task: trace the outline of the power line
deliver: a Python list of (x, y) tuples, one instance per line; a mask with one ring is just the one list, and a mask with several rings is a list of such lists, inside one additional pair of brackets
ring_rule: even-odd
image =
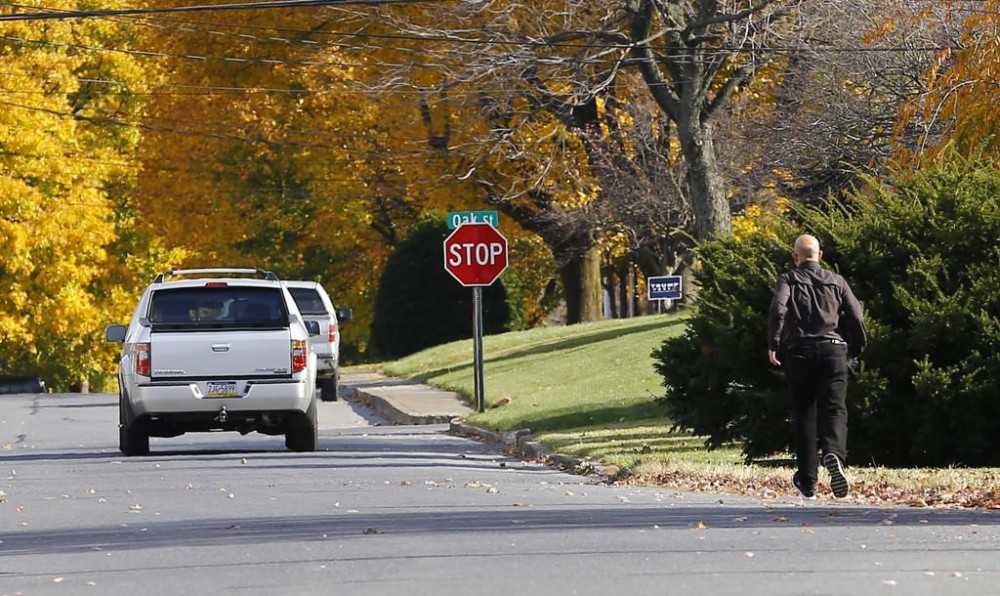
[[(97, 124), (135, 128), (160, 133), (199, 137), (230, 142), (310, 149), (327, 149), (339, 152), (346, 152), (349, 157), (348, 161), (355, 161), (359, 158), (382, 158), (390, 155), (388, 151), (347, 149), (343, 146), (317, 142), (300, 142), (289, 140), (280, 140), (234, 134), (226, 131), (210, 131), (179, 128), (170, 125), (178, 124), (177, 120), (159, 119), (166, 124), (151, 124), (147, 122), (130, 122), (119, 118), (105, 117), (84, 117), (67, 112), (35, 106), (29, 106), (12, 102), (0, 101), (0, 105), (23, 110), (41, 112), (60, 117), (73, 118)], [(425, 163), (429, 150), (421, 149), (404, 150), (394, 149), (391, 154), (394, 158), (392, 163), (402, 165), (419, 165)], [(302, 136), (326, 137), (335, 136), (333, 131), (292, 131), (291, 134)], [(449, 157), (458, 159), (478, 157), (476, 154), (453, 150)], [(99, 161), (107, 161), (103, 158), (91, 158), (84, 156), (74, 156), (75, 159), (91, 159)], [(71, 158), (66, 154), (55, 157), (60, 159)], [(6, 152), (0, 155), (14, 155)], [(35, 158), (47, 158), (39, 155)], [(127, 161), (120, 164), (127, 165)]]
[[(329, 63), (319, 60), (290, 60), (268, 57), (248, 57), (169, 53), (144, 50), (113, 48), (27, 38), (4, 35), (0, 39), (14, 42), (97, 52), (117, 53), (142, 57), (168, 58), (197, 61), (217, 61), (221, 62), (272, 66), (276, 65), (299, 66), (323, 66)], [(947, 49), (961, 49), (957, 47), (940, 46), (898, 47), (809, 48), (808, 47), (786, 47), (754, 48), (741, 49), (733, 48), (706, 48), (700, 51), (705, 54), (760, 53), (793, 53), (806, 52), (829, 53), (937, 52)], [(348, 68), (433, 68), (452, 69), (453, 65), (436, 62), (421, 62), (399, 63), (375, 61), (367, 62), (354, 62), (339, 60), (328, 64)], [(645, 62), (645, 59), (621, 58), (620, 63), (625, 67)], [(564, 64), (562, 59), (555, 58), (542, 61), (554, 64)], [(655, 57), (653, 61), (662, 62), (669, 61), (670, 57)], [(657, 48), (658, 51), (672, 51), (668, 48)], [(359, 47), (354, 49), (372, 49)], [(460, 56), (468, 56), (464, 52)]]
[[(205, 5), (159, 8), (78, 11), (51, 10), (44, 12), (16, 13), (0, 16), (0, 21), (24, 21), (59, 20), (85, 18), (101, 18), (119, 16), (138, 16), (152, 14), (165, 14), (265, 9), (346, 6), (375, 6), (395, 4), (442, 3), (446, 0), (266, 0), (261, 2)], [(21, 8), (22, 6), (3, 3), (4, 5)]]

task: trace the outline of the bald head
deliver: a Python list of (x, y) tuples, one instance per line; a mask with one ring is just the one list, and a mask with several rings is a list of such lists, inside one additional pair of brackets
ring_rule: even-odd
[(822, 254), (818, 240), (814, 236), (807, 234), (802, 234), (796, 240), (794, 246), (794, 252), (800, 259), (807, 260), (818, 261)]

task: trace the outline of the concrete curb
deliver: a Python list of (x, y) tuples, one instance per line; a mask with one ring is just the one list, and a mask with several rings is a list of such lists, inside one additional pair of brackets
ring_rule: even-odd
[[(602, 464), (595, 460), (551, 452), (536, 440), (529, 428), (506, 432), (496, 432), (467, 423), (460, 415), (456, 415), (455, 402), (446, 402), (442, 407), (451, 413), (435, 413), (407, 411), (397, 393), (395, 399), (388, 399), (376, 393), (379, 387), (393, 386), (397, 388), (423, 386), (409, 381), (376, 376), (370, 383), (373, 391), (364, 386), (341, 387), (340, 397), (357, 402), (375, 411), (392, 423), (406, 425), (448, 424), (450, 434), (503, 445), (506, 452), (521, 459), (536, 461), (559, 468), (571, 473), (584, 476), (595, 476), (608, 481), (612, 473)], [(427, 387), (431, 394), (447, 393)]]
[(388, 400), (374, 393), (360, 389), (356, 389), (346, 398), (360, 403), (374, 410), (393, 423), (404, 425), (421, 425), (446, 424), (450, 422), (453, 414), (417, 414), (404, 411), (398, 408)]
[(611, 475), (608, 469), (596, 460), (552, 452), (544, 447), (531, 433), (530, 429), (522, 429), (506, 432), (497, 432), (471, 425), (460, 418), (453, 418), (449, 425), (450, 433), (459, 436), (474, 438), (493, 443), (503, 444), (506, 451), (520, 458), (545, 463), (575, 474), (587, 476), (597, 476), (607, 480)]
[[(377, 383), (370, 389), (363, 387), (343, 387), (338, 395), (342, 398), (359, 403), (375, 411), (392, 423), (404, 425), (421, 425), (448, 424), (462, 408), (458, 406), (458, 398), (445, 399), (437, 402), (436, 407), (441, 408), (440, 412), (417, 412), (407, 408), (399, 398), (389, 398), (379, 394), (389, 384), (383, 383)], [(423, 385), (407, 382), (399, 382), (391, 385), (397, 392), (404, 391), (412, 391), (419, 394), (437, 396), (446, 393)]]

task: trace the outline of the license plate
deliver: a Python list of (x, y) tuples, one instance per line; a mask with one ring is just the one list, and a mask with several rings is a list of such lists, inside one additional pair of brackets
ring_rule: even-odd
[(235, 382), (208, 382), (207, 385), (206, 397), (212, 398), (225, 397), (233, 397), (238, 396)]

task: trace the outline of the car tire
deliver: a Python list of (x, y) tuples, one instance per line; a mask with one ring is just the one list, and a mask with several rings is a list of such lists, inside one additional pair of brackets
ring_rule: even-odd
[(318, 447), (318, 421), (315, 401), (313, 401), (306, 413), (290, 417), (286, 431), (285, 442), (287, 448), (296, 452), (315, 452)]
[(320, 386), (320, 396), (322, 401), (329, 402), (337, 401), (338, 397), (338, 376), (336, 372), (331, 378), (322, 380)]
[(120, 396), (119, 413), (119, 449), (126, 457), (148, 455), (150, 450), (149, 443), (149, 437), (142, 420), (137, 420), (132, 417), (127, 400)]

